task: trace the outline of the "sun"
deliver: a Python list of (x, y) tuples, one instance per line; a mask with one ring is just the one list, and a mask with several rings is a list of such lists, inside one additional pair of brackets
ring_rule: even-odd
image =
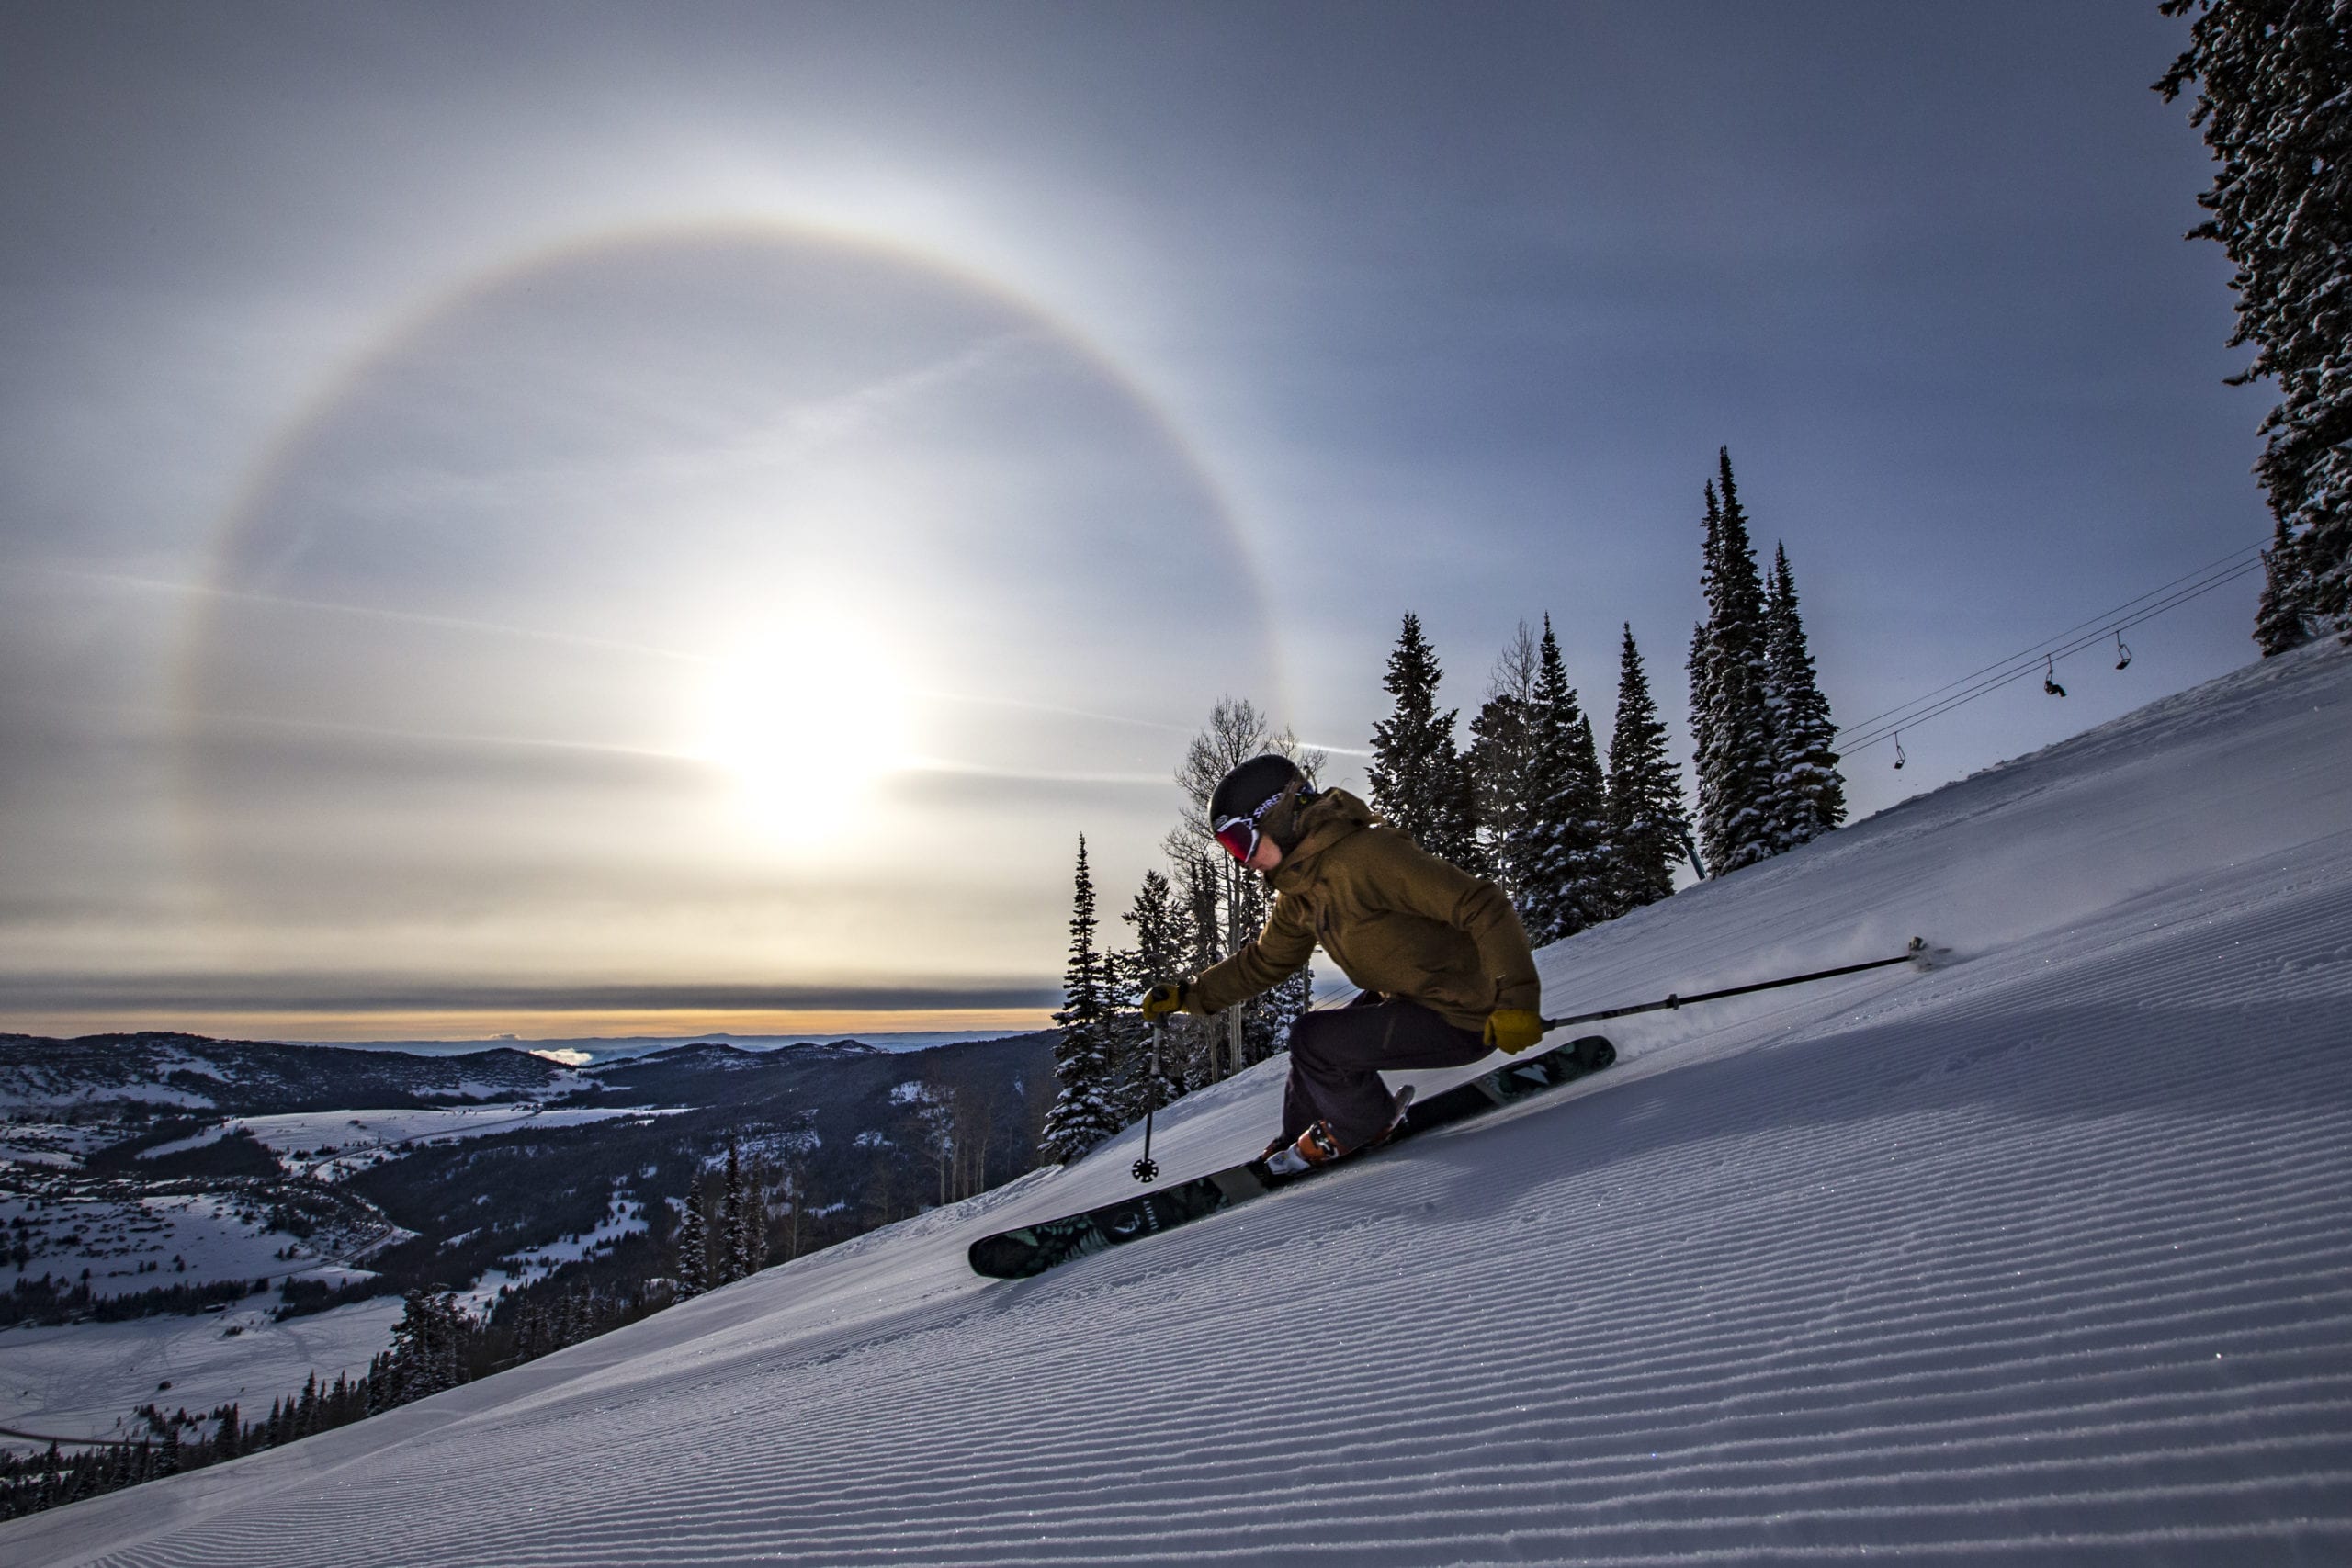
[(907, 761), (909, 691), (895, 653), (869, 621), (819, 609), (781, 615), (715, 661), (701, 699), (700, 755), (729, 774), (744, 811), (775, 839), (802, 847), (844, 840), (868, 811), (874, 784)]

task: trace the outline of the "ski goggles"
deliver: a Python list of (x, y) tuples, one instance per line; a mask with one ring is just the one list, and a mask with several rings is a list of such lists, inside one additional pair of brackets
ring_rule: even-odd
[(1246, 865), (1255, 852), (1261, 837), (1258, 825), (1259, 819), (1283, 798), (1283, 792), (1278, 792), (1248, 815), (1227, 818), (1213, 825), (1213, 837), (1238, 862)]

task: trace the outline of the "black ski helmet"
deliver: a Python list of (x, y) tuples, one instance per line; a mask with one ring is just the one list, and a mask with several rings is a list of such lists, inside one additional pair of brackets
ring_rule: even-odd
[(1234, 768), (1219, 783), (1210, 798), (1207, 814), (1212, 830), (1219, 824), (1237, 818), (1250, 819), (1285, 851), (1295, 846), (1296, 837), (1289, 831), (1295, 823), (1295, 810), (1268, 814), (1268, 810), (1292, 784), (1305, 785), (1305, 775), (1289, 759), (1272, 753), (1256, 757)]

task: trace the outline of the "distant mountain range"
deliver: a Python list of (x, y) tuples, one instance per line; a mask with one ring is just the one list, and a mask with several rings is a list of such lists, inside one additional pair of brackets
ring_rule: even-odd
[(507, 1046), (450, 1056), (424, 1056), (391, 1051), (355, 1051), (287, 1043), (219, 1040), (186, 1033), (149, 1032), (92, 1035), (67, 1040), (0, 1033), (0, 1113), (138, 1107), (250, 1115), (339, 1109), (477, 1102), (516, 1097), (554, 1098), (593, 1089), (593, 1081), (546, 1057)]
[(511, 1034), (474, 1040), (400, 1040), (349, 1042), (319, 1041), (297, 1043), (347, 1050), (392, 1051), (428, 1056), (462, 1055), (500, 1049), (526, 1050), (578, 1066), (652, 1054), (691, 1043), (722, 1043), (757, 1052), (797, 1045), (858, 1043), (888, 1052), (913, 1052), (944, 1045), (1006, 1037), (1001, 1031), (918, 1031), (912, 1032), (865, 1032), (853, 1036), (827, 1033), (744, 1035), (720, 1032), (684, 1035), (526, 1039)]

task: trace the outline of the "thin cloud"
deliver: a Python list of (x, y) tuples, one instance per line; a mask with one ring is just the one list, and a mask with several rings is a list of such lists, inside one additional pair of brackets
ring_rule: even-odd
[(193, 1011), (407, 1013), (428, 1010), (533, 1013), (646, 1011), (747, 1012), (836, 1010), (899, 1011), (1035, 1008), (1055, 1005), (1061, 999), (1059, 987), (1041, 979), (1007, 978), (987, 982), (827, 983), (714, 982), (710, 983), (526, 984), (487, 983), (469, 977), (402, 974), (143, 974), (0, 976), (0, 1010), (16, 1014), (183, 1009)]
[(637, 654), (669, 661), (707, 665), (713, 661), (707, 656), (675, 649), (540, 627), (260, 592), (208, 583), (169, 581), (50, 565), (0, 562), (0, 570), (187, 598), (200, 598), (494, 636), (528, 641)]

